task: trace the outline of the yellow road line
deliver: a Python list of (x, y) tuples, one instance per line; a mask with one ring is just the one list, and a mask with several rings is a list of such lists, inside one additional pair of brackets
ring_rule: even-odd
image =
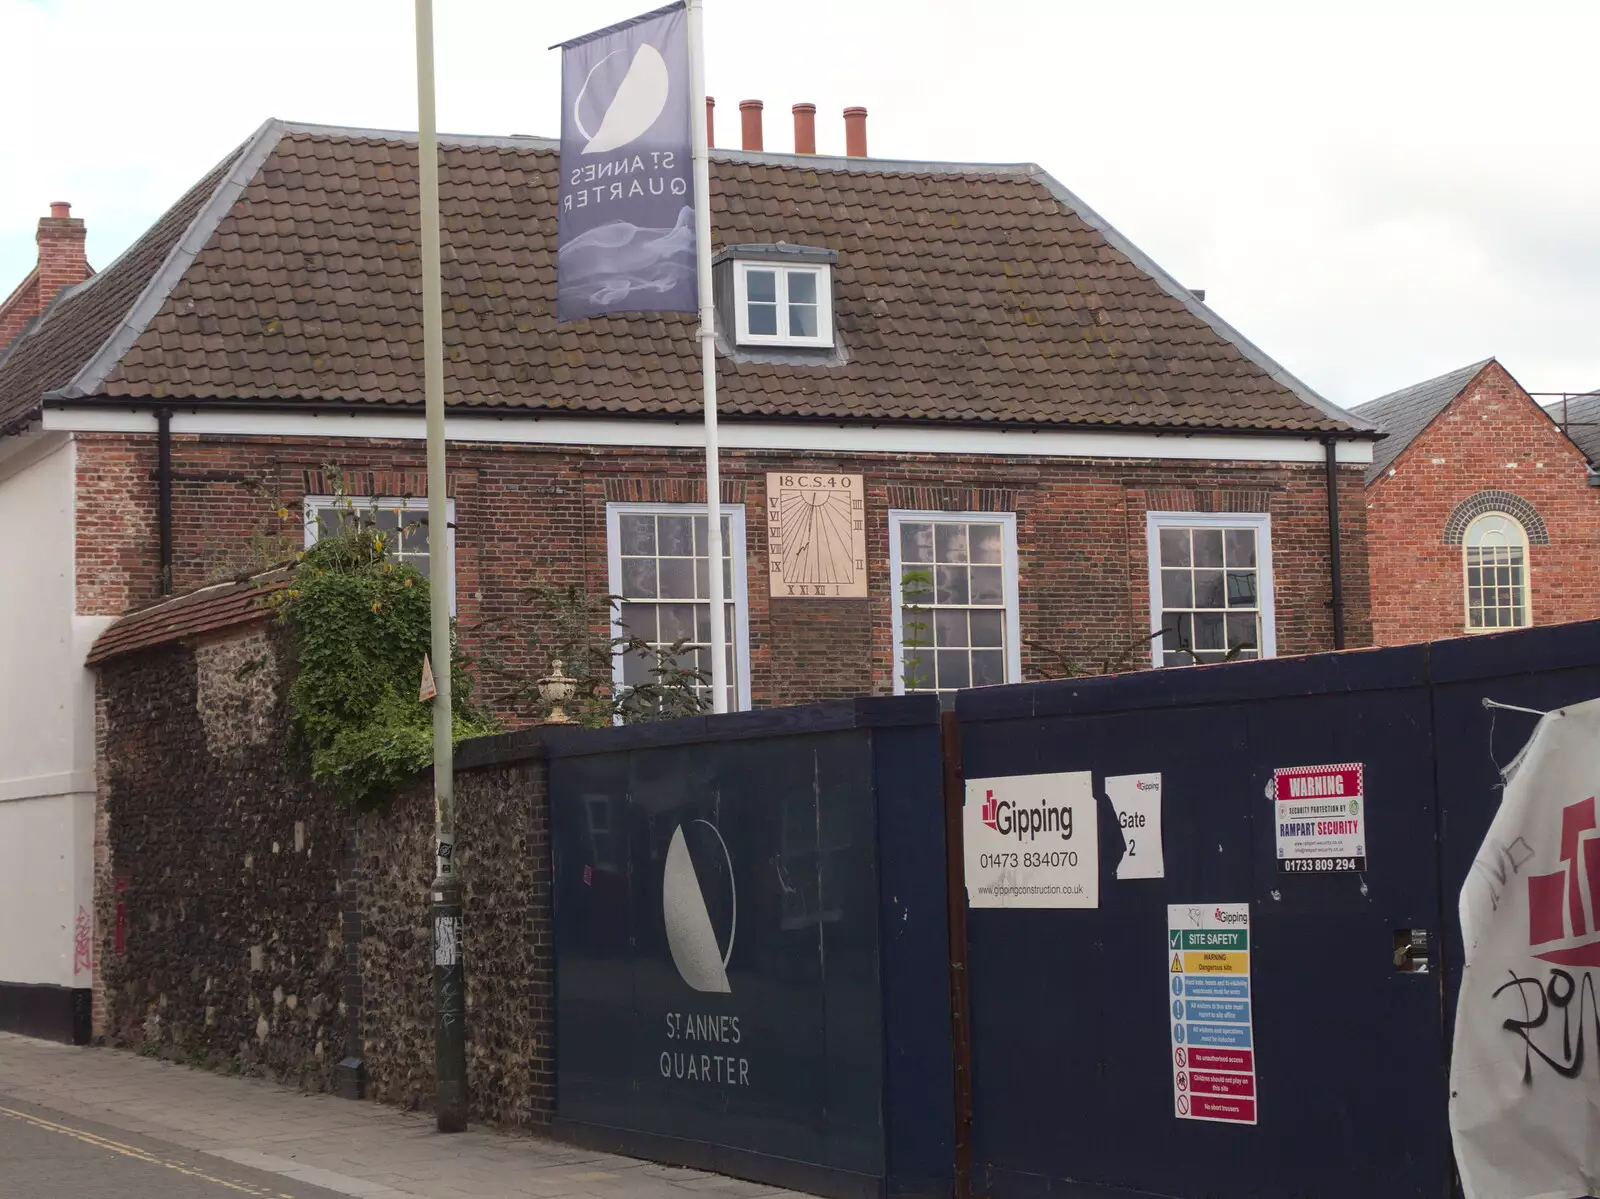
[(32, 1114), (0, 1106), (0, 1114), (7, 1115), (43, 1129), (71, 1137), (83, 1143), (136, 1160), (159, 1166), (261, 1199), (294, 1199), (286, 1193), (274, 1193), (249, 1184), (230, 1181), (207, 1174), (178, 1161), (162, 1158), (140, 1148), (112, 1140), (87, 1131), (51, 1121)]

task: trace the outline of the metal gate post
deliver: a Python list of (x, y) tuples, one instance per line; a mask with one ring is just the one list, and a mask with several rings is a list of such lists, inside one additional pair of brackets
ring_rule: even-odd
[(946, 856), (946, 873), (950, 966), (950, 996), (955, 1094), (955, 1199), (971, 1199), (971, 1174), (973, 1157), (972, 1130), (971, 1042), (968, 1009), (967, 933), (963, 835), (964, 780), (962, 771), (960, 727), (954, 711), (941, 712), (941, 736)]

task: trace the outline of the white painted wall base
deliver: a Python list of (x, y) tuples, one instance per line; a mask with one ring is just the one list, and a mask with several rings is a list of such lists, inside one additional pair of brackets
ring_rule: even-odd
[(69, 435), (36, 432), (0, 442), (0, 540), (7, 548), (7, 569), (0, 581), (0, 982), (83, 988), (92, 984), (92, 960), (84, 951), (92, 945), (93, 871), (95, 761), (93, 674), (83, 666), (89, 649), (109, 618), (75, 616), (75, 447)]

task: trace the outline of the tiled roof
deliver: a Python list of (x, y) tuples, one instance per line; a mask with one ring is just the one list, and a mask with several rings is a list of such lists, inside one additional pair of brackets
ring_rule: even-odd
[(1593, 464), (1600, 465), (1600, 391), (1572, 397), (1563, 403), (1559, 401), (1549, 404), (1546, 409), (1559, 426), (1564, 422), (1563, 428), (1569, 437)]
[(1490, 358), (1400, 390), (1352, 408), (1351, 412), (1383, 428), (1390, 435), (1375, 445), (1373, 462), (1366, 472), (1366, 481), (1369, 485), (1377, 480), (1425, 427), (1456, 398), (1477, 375), (1495, 359)]
[(117, 619), (100, 634), (87, 657), (87, 664), (94, 665), (105, 660), (201, 634), (267, 619), (272, 615), (264, 600), (288, 584), (289, 571), (280, 569), (246, 579), (210, 586), (133, 611)]
[(237, 150), (204, 177), (111, 265), (74, 287), (61, 292), (33, 327), (18, 337), (0, 358), (0, 436), (33, 418), (44, 393), (66, 386), (116, 331), (172, 253), (237, 156)]
[[(1347, 432), (1364, 429), (1272, 362), (1038, 168), (799, 158), (714, 151), (711, 219), (716, 245), (785, 241), (836, 249), (835, 308), (844, 362), (831, 365), (721, 361), (718, 404), (727, 417)], [(75, 337), (77, 378), (63, 350), (45, 356), (56, 369), (25, 372), (0, 363), (0, 417), (36, 405), (40, 391), (64, 387), (67, 398), (419, 405), (423, 401), (415, 141), (406, 135), (267, 124), (242, 153), (240, 167), (187, 238), (193, 261), (168, 267), (106, 351), (89, 360), (106, 327)], [(462, 409), (666, 416), (699, 412), (699, 372), (692, 317), (676, 314), (555, 322), (556, 145), (536, 138), (445, 138), (440, 150), (447, 396)], [(180, 226), (217, 179), (216, 172), (161, 221), (158, 231)], [(34, 334), (81, 321), (64, 309)]]

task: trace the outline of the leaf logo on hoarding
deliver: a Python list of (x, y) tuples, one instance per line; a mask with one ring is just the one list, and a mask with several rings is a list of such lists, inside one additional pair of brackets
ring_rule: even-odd
[(715, 835), (727, 865), (730, 894), (730, 917), (726, 951), (720, 949), (697, 873), (685, 837), (683, 824), (674, 830), (666, 857), (663, 880), (663, 908), (666, 936), (673, 961), (685, 983), (696, 991), (710, 993), (731, 993), (726, 970), (733, 946), (737, 914), (736, 895), (731, 862), (726, 845), (715, 826), (703, 819), (688, 823), (704, 825)]
[(649, 131), (664, 111), (670, 92), (669, 72), (662, 54), (650, 43), (642, 43), (638, 47), (626, 74), (606, 108), (598, 129), (592, 133), (585, 127), (582, 117), (584, 102), (595, 73), (615, 55), (626, 53), (626, 49), (619, 49), (604, 57), (590, 70), (574, 101), (573, 117), (577, 127), (587, 140), (582, 153), (591, 154), (615, 150), (632, 142)]

